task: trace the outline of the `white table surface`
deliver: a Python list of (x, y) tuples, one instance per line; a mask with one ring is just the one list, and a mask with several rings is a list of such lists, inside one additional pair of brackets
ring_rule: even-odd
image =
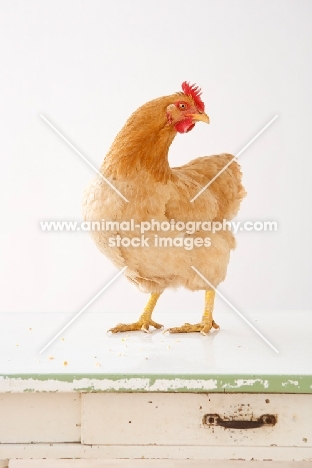
[[(135, 332), (112, 335), (106, 333), (108, 328), (120, 322), (131, 322), (137, 318), (126, 312), (114, 315), (107, 313), (85, 311), (42, 355), (38, 353), (68, 322), (76, 314), (46, 313), (0, 313), (0, 391), (25, 391), (27, 384), (17, 385), (16, 379), (25, 374), (40, 376), (40, 380), (46, 380), (48, 375), (53, 374), (63, 381), (58, 387), (51, 385), (48, 390), (66, 391), (75, 388), (73, 382), (68, 386), (67, 376), (85, 376), (103, 379), (116, 375), (124, 381), (130, 378), (143, 378), (149, 375), (156, 375), (159, 381), (162, 377), (197, 376), (197, 380), (212, 378), (216, 376), (236, 376), (239, 384), (240, 380), (239, 376), (289, 376), (283, 385), (286, 391), (289, 384), (296, 392), (300, 385), (290, 376), (312, 376), (312, 341), (311, 337), (312, 313), (308, 311), (261, 311), (244, 314), (279, 351), (278, 355), (233, 311), (217, 311), (215, 318), (221, 329), (213, 332), (205, 337), (197, 333), (187, 334), (164, 334), (158, 330), (151, 333)], [(154, 319), (167, 327), (180, 325), (185, 322), (195, 322), (198, 314), (171, 312), (167, 314), (155, 312)], [(158, 384), (152, 390), (159, 391), (168, 389)], [(215, 386), (212, 380), (205, 390), (214, 390)], [(134, 389), (137, 383), (133, 381), (129, 389)], [(34, 388), (47, 390), (43, 384)], [(14, 380), (13, 384), (8, 384), (8, 379)], [(99, 390), (108, 390), (105, 385)], [(124, 383), (120, 388), (128, 387)], [(111, 386), (110, 390), (118, 389)]]

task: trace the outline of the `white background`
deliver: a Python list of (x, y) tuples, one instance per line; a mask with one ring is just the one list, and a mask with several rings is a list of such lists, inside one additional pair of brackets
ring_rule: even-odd
[[(87, 233), (42, 233), (39, 220), (81, 220), (81, 201), (83, 189), (94, 173), (38, 115), (43, 114), (98, 168), (113, 139), (128, 117), (138, 106), (151, 99), (178, 91), (183, 80), (189, 80), (201, 86), (211, 125), (198, 124), (190, 134), (177, 136), (170, 150), (170, 163), (175, 167), (199, 156), (227, 152), (236, 153), (277, 113), (279, 119), (240, 157), (247, 194), (237, 220), (277, 220), (277, 233), (241, 233), (237, 236), (238, 246), (232, 255), (226, 280), (218, 289), (242, 312), (259, 309), (309, 309), (311, 302), (311, 180), (312, 66), (311, 55), (312, 33), (311, 23), (312, 3), (308, 1), (167, 1), (149, 2), (141, 0), (107, 2), (103, 1), (19, 1), (0, 2), (1, 98), (0, 116), (1, 140), (1, 234), (0, 311), (5, 312), (77, 312), (118, 272), (97, 249)], [(118, 312), (126, 310), (134, 321), (148, 297), (135, 290), (122, 276), (89, 309), (112, 315), (112, 325), (118, 322)], [(189, 321), (198, 321), (202, 310), (203, 292), (165, 292), (156, 310), (190, 312)], [(218, 298), (215, 313), (228, 307)]]

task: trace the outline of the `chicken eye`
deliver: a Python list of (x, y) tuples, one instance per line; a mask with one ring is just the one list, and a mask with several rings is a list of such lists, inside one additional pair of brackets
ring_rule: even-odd
[(188, 106), (184, 103), (179, 103), (179, 107), (181, 110), (185, 110), (187, 107)]

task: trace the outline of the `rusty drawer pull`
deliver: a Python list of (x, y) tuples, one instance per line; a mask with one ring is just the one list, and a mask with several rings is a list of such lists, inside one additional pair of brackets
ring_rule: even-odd
[(210, 426), (220, 426), (225, 428), (236, 429), (252, 429), (261, 427), (266, 426), (274, 426), (277, 421), (277, 417), (272, 414), (265, 414), (261, 416), (255, 420), (225, 420), (221, 418), (218, 414), (206, 414), (203, 419), (203, 424)]

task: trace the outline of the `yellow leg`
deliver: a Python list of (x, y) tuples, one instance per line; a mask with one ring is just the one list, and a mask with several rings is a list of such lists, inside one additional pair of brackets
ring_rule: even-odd
[(202, 317), (202, 321), (200, 323), (192, 325), (193, 324), (186, 323), (180, 327), (170, 328), (167, 330), (171, 333), (180, 333), (199, 332), (204, 335), (207, 335), (209, 331), (213, 328), (218, 329), (219, 327), (213, 319), (213, 309), (215, 294), (215, 290), (206, 290), (205, 293), (205, 306), (204, 313)]
[(214, 329), (218, 329), (220, 328), (218, 324), (213, 320), (213, 311), (215, 295), (215, 291), (213, 290), (207, 290), (209, 291), (205, 291), (205, 308), (204, 313), (202, 318), (202, 322), (205, 324), (205, 328), (209, 326), (208, 332), (213, 326)]
[(159, 297), (160, 297), (161, 293), (152, 293), (146, 306), (145, 307), (143, 312), (138, 321), (130, 324), (120, 324), (108, 330), (114, 333), (141, 330), (147, 333), (149, 329), (149, 326), (153, 326), (153, 327), (158, 329), (164, 326), (155, 322), (151, 318), (153, 311)]

